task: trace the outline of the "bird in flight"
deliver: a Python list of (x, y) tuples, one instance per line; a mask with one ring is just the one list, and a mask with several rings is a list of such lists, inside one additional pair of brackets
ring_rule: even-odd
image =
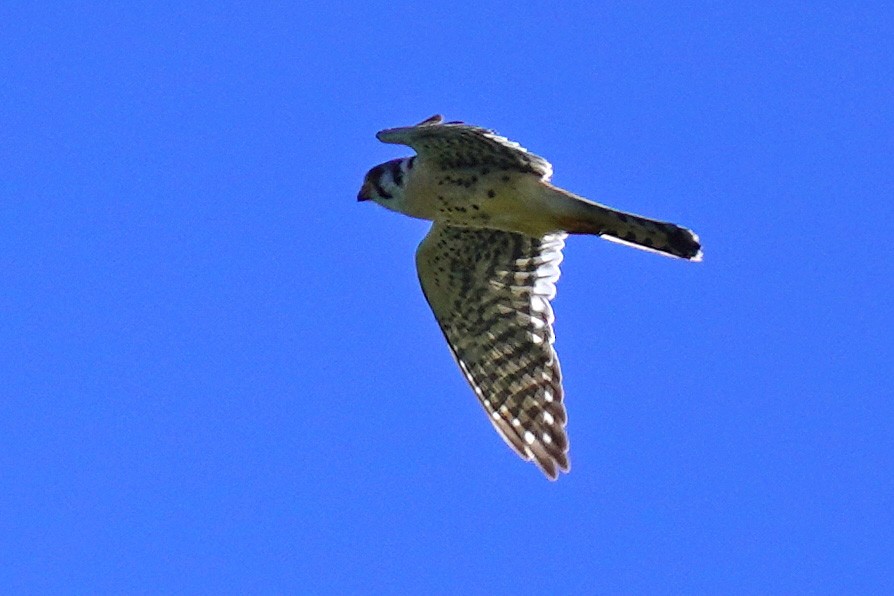
[(691, 261), (700, 261), (702, 254), (698, 237), (687, 228), (612, 209), (550, 184), (552, 168), (547, 161), (493, 131), (459, 122), (445, 122), (439, 114), (413, 126), (382, 130), (375, 136), (384, 143), (408, 145), (417, 155), (393, 160), (376, 166), (367, 172), (357, 200), (371, 201), (396, 212), (434, 222), (416, 251), (416, 264), (422, 290), (458, 364), (500, 436), (522, 459), (534, 462), (550, 480), (569, 470), (566, 413), (560, 368), (554, 347), (553, 312), (550, 303), (555, 294), (564, 241), (568, 234), (595, 235), (635, 247)]

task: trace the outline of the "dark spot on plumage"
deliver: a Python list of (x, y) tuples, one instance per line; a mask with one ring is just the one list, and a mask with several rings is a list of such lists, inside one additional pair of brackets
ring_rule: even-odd
[(501, 177), (501, 180), (504, 182), (509, 182), (510, 178), (508, 175), (505, 175)]
[(488, 174), (489, 173), (489, 169), (487, 168), (483, 168), (481, 171), (481, 175), (483, 176)]
[(496, 195), (495, 191), (491, 189), (487, 191), (487, 196), (490, 198), (494, 198)]
[(626, 223), (628, 222), (628, 216), (624, 214), (618, 214), (617, 217), (621, 222)]
[(536, 272), (539, 266), (533, 259), (529, 259), (524, 261), (518, 262), (517, 266), (519, 271), (525, 273), (532, 273)]
[[(522, 340), (522, 336), (519, 336), (508, 352), (501, 354), (489, 362), (488, 366), (492, 367), (496, 370), (507, 368), (510, 363), (514, 364), (523, 360), (525, 355), (530, 353), (531, 344)], [(533, 368), (534, 362), (523, 362), (524, 368), (516, 368), (502, 376), (513, 385), (524, 385), (526, 374), (525, 368)]]
[(473, 209), (477, 211), (481, 208), (476, 204), (472, 204), (471, 207)]
[(392, 199), (394, 196), (384, 190), (379, 181), (378, 177), (373, 180), (373, 186), (377, 193), (381, 198), (388, 199)]
[(653, 241), (650, 237), (646, 237), (642, 239), (642, 244), (647, 247), (652, 247), (653, 245)]
[(403, 173), (400, 166), (400, 160), (393, 160), (388, 163), (390, 172), (393, 180), (396, 185), (400, 186), (402, 183), (402, 179)]
[(669, 247), (673, 250), (673, 253), (684, 258), (690, 259), (696, 256), (700, 250), (700, 246), (699, 242), (695, 240), (691, 232), (683, 228), (671, 225), (666, 233)]

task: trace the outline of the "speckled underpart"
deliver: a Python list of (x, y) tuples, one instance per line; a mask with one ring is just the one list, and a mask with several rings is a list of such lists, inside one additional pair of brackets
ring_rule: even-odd
[(569, 469), (565, 428), (566, 417), (558, 358), (553, 348), (553, 312), (549, 302), (555, 294), (565, 234), (556, 234), (539, 239), (502, 231), (465, 229), (436, 224), (417, 251), (417, 266), (423, 290), (456, 360), (499, 433), (520, 456), (534, 461), (550, 479)]
[(493, 227), (494, 217), (505, 212), (505, 206), (498, 200), (496, 188), (501, 185), (505, 188), (505, 183), (500, 182), (497, 177), (486, 169), (478, 168), (464, 168), (447, 172), (438, 171), (433, 177), (432, 191), (434, 195), (435, 212), (430, 214), (433, 220), (461, 227), (484, 228)]

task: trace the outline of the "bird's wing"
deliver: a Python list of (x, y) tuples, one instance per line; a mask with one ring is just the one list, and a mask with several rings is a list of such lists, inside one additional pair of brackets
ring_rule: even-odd
[(407, 145), (414, 149), (421, 158), (432, 161), (446, 168), (479, 167), (484, 169), (491, 168), (537, 175), (547, 181), (552, 176), (552, 166), (543, 158), (529, 152), (518, 144), (487, 129), (458, 122), (443, 122), (442, 116), (436, 115), (415, 126), (388, 129), (378, 132), (376, 136), (381, 142)]
[(568, 471), (566, 419), (559, 363), (554, 347), (553, 316), (550, 300), (554, 297), (565, 234), (551, 234), (539, 239), (520, 234), (487, 229), (471, 229), (435, 224), (416, 251), (417, 268), (423, 290), (456, 360), (500, 435), (524, 460), (533, 460), (550, 479), (555, 479), (560, 471)]

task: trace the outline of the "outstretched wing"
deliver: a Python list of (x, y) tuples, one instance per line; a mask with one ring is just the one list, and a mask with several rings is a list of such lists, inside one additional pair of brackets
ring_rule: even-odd
[(417, 250), (417, 268), (423, 290), (456, 360), (500, 435), (524, 460), (533, 460), (550, 479), (555, 479), (560, 471), (569, 471), (566, 419), (559, 363), (554, 347), (553, 316), (550, 300), (554, 297), (565, 234), (554, 234), (539, 238), (497, 230), (458, 228), (435, 223)]
[(490, 167), (536, 175), (548, 181), (552, 174), (552, 167), (545, 159), (529, 152), (519, 145), (487, 129), (458, 122), (443, 122), (442, 116), (436, 115), (415, 126), (388, 129), (378, 132), (376, 136), (381, 142), (407, 145), (414, 149), (420, 157), (438, 164), (445, 168)]

